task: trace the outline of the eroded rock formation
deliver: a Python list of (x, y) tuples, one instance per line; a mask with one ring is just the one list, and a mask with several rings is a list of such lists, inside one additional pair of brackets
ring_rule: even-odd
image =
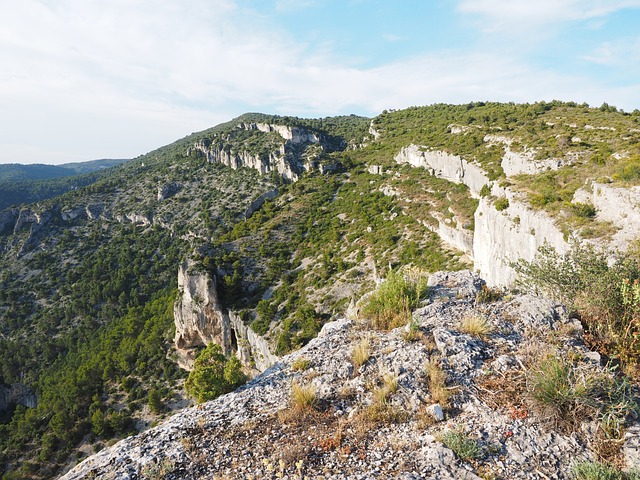
[(192, 369), (196, 348), (213, 342), (220, 345), (225, 355), (237, 354), (239, 358), (246, 367), (260, 371), (264, 370), (277, 361), (278, 357), (270, 352), (267, 341), (246, 326), (240, 316), (223, 308), (217, 292), (215, 278), (204, 272), (197, 271), (193, 263), (186, 262), (179, 267), (178, 274), (179, 297), (174, 307), (174, 318), (176, 329), (174, 342), (178, 355), (178, 363), (182, 368)]

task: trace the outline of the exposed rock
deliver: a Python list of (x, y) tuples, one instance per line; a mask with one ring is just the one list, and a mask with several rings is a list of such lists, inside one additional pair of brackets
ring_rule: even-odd
[(86, 215), (86, 208), (81, 206), (77, 207), (64, 209), (61, 212), (61, 218), (65, 221), (71, 221), (81, 216)]
[(180, 185), (174, 182), (170, 182), (163, 184), (158, 184), (157, 193), (157, 201), (162, 201), (176, 194), (180, 189)]
[(539, 247), (546, 243), (561, 253), (567, 252), (569, 244), (555, 222), (546, 212), (533, 209), (520, 200), (517, 195), (508, 189), (500, 190), (494, 185), (494, 192), (509, 199), (509, 206), (503, 211), (497, 211), (489, 198), (481, 198), (474, 216), (474, 228), (473, 249), (474, 267), (490, 285), (509, 285), (515, 280), (515, 272), (510, 263), (520, 260), (532, 261), (538, 252)]
[(610, 247), (621, 250), (625, 249), (629, 244), (640, 236), (640, 187), (622, 188), (593, 182), (590, 187), (591, 192), (586, 189), (578, 189), (574, 195), (573, 202), (590, 204), (595, 207), (598, 220), (612, 222), (619, 230), (613, 236)]
[(427, 149), (427, 148), (415, 145), (411, 145), (402, 149), (395, 159), (396, 163), (408, 163), (413, 166), (426, 168), (435, 176), (457, 183), (463, 183), (477, 196), (484, 185), (488, 184), (490, 181), (485, 172), (479, 166), (469, 162), (456, 155), (451, 155), (445, 152)]
[(19, 210), (14, 208), (15, 209), (10, 209), (4, 210), (0, 212), (0, 234), (8, 232), (9, 230), (13, 231), (15, 227), (15, 223), (18, 217)]
[(204, 346), (214, 342), (220, 345), (225, 355), (230, 355), (232, 351), (232, 334), (228, 317), (223, 312), (217, 293), (215, 279), (204, 273), (195, 272), (193, 263), (186, 262), (178, 269), (178, 281), (179, 297), (174, 307), (174, 318), (176, 329), (174, 340), (175, 347), (181, 354), (180, 366), (187, 369), (193, 369), (194, 347)]
[(245, 218), (247, 219), (251, 217), (264, 203), (264, 202), (268, 200), (272, 200), (277, 197), (279, 193), (278, 189), (274, 189), (269, 191), (268, 191), (261, 195), (257, 197), (245, 211)]
[[(524, 392), (505, 395), (485, 380), (492, 377), (497, 381), (525, 374), (519, 357), (529, 330), (570, 331), (562, 326), (572, 322), (561, 308), (545, 300), (525, 296), (478, 306), (474, 299), (484, 281), (471, 272), (441, 273), (429, 278), (432, 294), (427, 304), (413, 315), (423, 334), (434, 339), (453, 396), (446, 407), (432, 401), (430, 386), (424, 374), (424, 364), (434, 358), (434, 353), (423, 343), (403, 340), (404, 327), (387, 333), (367, 330), (350, 320), (339, 320), (326, 324), (318, 336), (302, 349), (287, 356), (235, 392), (174, 415), (163, 424), (137, 436), (125, 439), (87, 459), (61, 478), (65, 479), (100, 478), (134, 479), (154, 474), (176, 479), (199, 478), (319, 478), (474, 479), (492, 477), (515, 479), (571, 478), (571, 466), (578, 460), (595, 460), (591, 436), (554, 430), (528, 409)], [(395, 377), (399, 387), (387, 397), (386, 408), (407, 414), (407, 420), (366, 423), (367, 412), (375, 405), (374, 392), (389, 373)], [(324, 413), (308, 414), (290, 411), (291, 384), (312, 385)], [(477, 443), (482, 455), (472, 463), (465, 462), (441, 442), (443, 432), (456, 431)], [(469, 315), (483, 314), (495, 329), (482, 341), (460, 332), (460, 320)], [(573, 351), (576, 363), (588, 352), (577, 329), (573, 335), (550, 346), (542, 336), (538, 347)], [(622, 447), (629, 468), (637, 459), (638, 420), (632, 418)], [(371, 357), (356, 371), (351, 360), (354, 347), (364, 336), (370, 340)], [(586, 361), (581, 367), (606, 376), (607, 370)], [(309, 369), (291, 368), (304, 358)], [(419, 422), (421, 411), (434, 419), (430, 422)], [(523, 414), (513, 415), (513, 405), (519, 405)]]
[(179, 297), (174, 306), (174, 320), (176, 328), (174, 342), (178, 355), (178, 363), (183, 368), (192, 370), (196, 347), (214, 342), (219, 345), (227, 356), (236, 353), (244, 365), (252, 370), (263, 371), (275, 363), (279, 358), (271, 353), (267, 341), (244, 324), (243, 320), (234, 312), (227, 312), (222, 306), (217, 292), (215, 278), (204, 272), (195, 271), (193, 263), (186, 262), (178, 269), (178, 279)]
[(22, 405), (28, 408), (35, 408), (37, 405), (37, 398), (34, 392), (28, 387), (22, 384), (18, 384), (4, 385), (0, 384), (0, 412), (6, 410), (11, 404)]

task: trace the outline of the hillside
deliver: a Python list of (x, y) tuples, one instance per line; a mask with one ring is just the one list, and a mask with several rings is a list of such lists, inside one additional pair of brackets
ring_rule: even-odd
[[(247, 114), (97, 174), (93, 181), (56, 197), (0, 211), (0, 396), (0, 459), (7, 467), (5, 478), (50, 478), (114, 439), (145, 429), (187, 403), (183, 382), (206, 344), (217, 343), (226, 356), (236, 355), (245, 373), (254, 376), (310, 342), (326, 323), (358, 310), (356, 301), (403, 266), (426, 272), (475, 268), (491, 287), (512, 285), (517, 273), (514, 261), (533, 261), (540, 246), (547, 244), (564, 254), (576, 241), (626, 250), (639, 235), (640, 117), (605, 106), (597, 109), (571, 103), (545, 102), (529, 105), (482, 103), (420, 107), (384, 113), (373, 119), (351, 116), (316, 119)], [(632, 342), (607, 343), (586, 323), (587, 338), (634, 377), (638, 351)], [(408, 305), (398, 305), (405, 321), (412, 316)], [(628, 331), (633, 339), (636, 331), (632, 320)], [(633, 283), (635, 270), (623, 277)], [(620, 458), (620, 450), (606, 458)]]
[(0, 164), (0, 209), (4, 209), (10, 206), (36, 202), (57, 196), (69, 191), (95, 182), (105, 174), (104, 170), (121, 164), (128, 160), (110, 159), (103, 159), (84, 162), (69, 163), (56, 166), (40, 164), (27, 165), (17, 164)]

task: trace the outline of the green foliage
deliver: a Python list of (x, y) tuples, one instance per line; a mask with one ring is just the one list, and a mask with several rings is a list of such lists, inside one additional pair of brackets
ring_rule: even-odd
[(596, 214), (596, 210), (593, 205), (581, 203), (575, 203), (571, 205), (572, 212), (577, 216), (583, 218), (593, 218)]
[(480, 196), (483, 197), (490, 195), (491, 191), (491, 189), (488, 184), (484, 184), (486, 185), (483, 185), (480, 191)]
[(239, 360), (234, 356), (227, 360), (218, 344), (211, 343), (196, 357), (195, 361), (194, 368), (190, 373), (185, 383), (185, 391), (199, 403), (206, 401), (212, 400), (235, 389), (244, 383), (247, 378), (243, 372)]
[(632, 252), (620, 255), (612, 265), (606, 252), (597, 250), (592, 246), (582, 246), (576, 245), (565, 255), (560, 255), (553, 249), (548, 246), (541, 247), (537, 256), (531, 264), (522, 261), (515, 265), (520, 276), (519, 283), (523, 288), (544, 293), (576, 309), (590, 332), (598, 337), (606, 354), (615, 356), (625, 363), (631, 365), (638, 364), (640, 357), (640, 331), (639, 312), (635, 296), (635, 287), (640, 279), (640, 262), (636, 254)]
[(366, 298), (361, 310), (361, 315), (372, 323), (375, 329), (387, 330), (407, 324), (411, 318), (411, 311), (416, 308), (427, 292), (426, 278), (422, 276), (408, 277), (398, 271), (392, 271), (376, 290)]
[(574, 465), (571, 470), (572, 478), (579, 480), (640, 480), (640, 471), (636, 470), (628, 472), (624, 472), (609, 464), (598, 462), (579, 462)]
[(505, 197), (500, 197), (494, 201), (494, 207), (495, 207), (497, 211), (502, 211), (508, 208), (509, 206), (509, 200)]
[(478, 441), (472, 438), (464, 432), (457, 430), (450, 430), (443, 433), (439, 438), (439, 440), (454, 452), (457, 457), (464, 461), (474, 460), (481, 457), (483, 453)]

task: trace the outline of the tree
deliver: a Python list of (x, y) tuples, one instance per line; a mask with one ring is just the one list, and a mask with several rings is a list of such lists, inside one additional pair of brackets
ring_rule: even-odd
[(189, 375), (185, 383), (185, 391), (199, 403), (214, 399), (223, 394), (233, 390), (246, 381), (246, 377), (242, 371), (240, 363), (234, 355), (228, 361), (222, 352), (219, 345), (211, 343), (199, 354), (195, 361), (194, 368)]

